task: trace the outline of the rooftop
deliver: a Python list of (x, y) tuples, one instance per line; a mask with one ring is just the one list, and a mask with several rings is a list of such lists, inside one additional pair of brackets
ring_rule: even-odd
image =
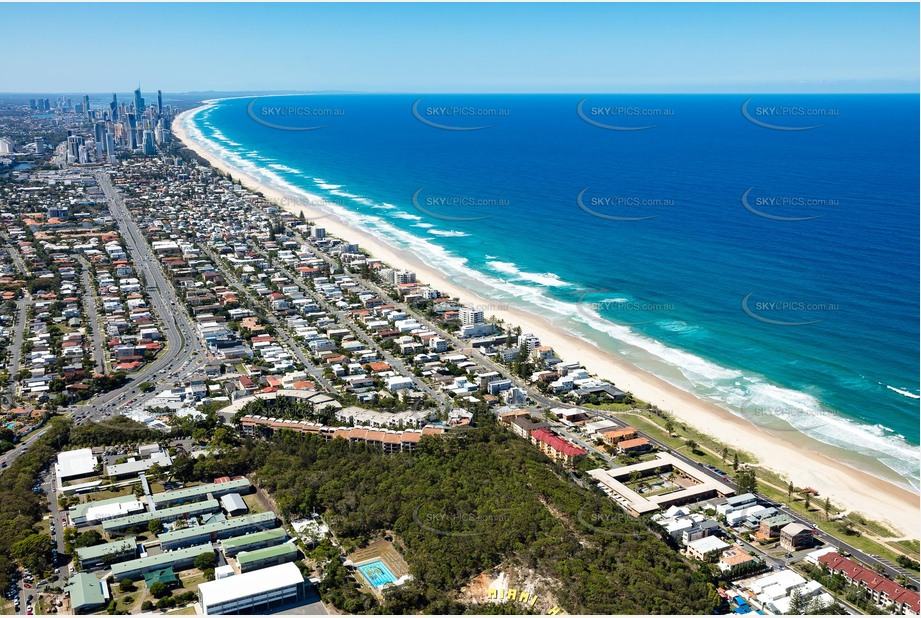
[(286, 538), (288, 533), (280, 527), (223, 540), (221, 544), (224, 550), (279, 538)]
[(80, 561), (98, 558), (111, 554), (118, 554), (133, 549), (136, 545), (136, 537), (130, 536), (114, 541), (88, 547), (77, 548), (75, 552)]
[(124, 573), (129, 573), (135, 570), (160, 566), (164, 567), (171, 566), (174, 562), (185, 559), (194, 558), (203, 553), (213, 553), (213, 548), (210, 542), (199, 545), (182, 549), (165, 552), (158, 554), (122, 562), (112, 565), (112, 571), (113, 577), (117, 580), (122, 578)]
[(191, 497), (207, 494), (217, 491), (222, 493), (226, 493), (248, 488), (251, 486), (249, 479), (243, 478), (220, 483), (213, 483), (184, 488), (176, 490), (154, 494), (152, 497), (154, 503), (158, 505), (187, 499)]
[(93, 473), (98, 459), (92, 453), (92, 448), (84, 448), (59, 453), (57, 457), (57, 471), (59, 478), (64, 479), (79, 476), (84, 476)]
[(292, 563), (284, 564), (270, 567), (243, 574), (203, 583), (199, 585), (199, 595), (202, 603), (205, 607), (217, 605), (279, 589), (302, 584), (304, 579), (298, 567)]
[(274, 546), (250, 551), (240, 552), (237, 556), (237, 560), (241, 565), (246, 563), (259, 561), (267, 559), (290, 555), (296, 555), (298, 550), (296, 546), (292, 543), (285, 543)]
[(158, 538), (162, 543), (172, 541), (190, 538), (195, 538), (207, 534), (224, 530), (233, 530), (240, 527), (256, 524), (274, 525), (276, 519), (274, 512), (265, 512), (233, 518), (218, 522), (185, 528), (161, 534)]

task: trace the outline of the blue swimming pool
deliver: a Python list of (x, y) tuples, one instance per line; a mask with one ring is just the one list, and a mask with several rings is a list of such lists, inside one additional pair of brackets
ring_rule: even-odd
[(395, 582), (397, 578), (392, 573), (381, 560), (377, 560), (357, 567), (364, 577), (375, 587), (380, 588), (389, 583)]

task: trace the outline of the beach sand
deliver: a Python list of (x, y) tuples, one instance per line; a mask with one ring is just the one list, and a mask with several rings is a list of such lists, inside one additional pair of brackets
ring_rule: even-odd
[(774, 435), (715, 405), (704, 401), (556, 327), (550, 322), (535, 315), (497, 303), (451, 283), (445, 276), (408, 252), (398, 249), (363, 231), (353, 228), (327, 212), (306, 207), (303, 198), (295, 199), (227, 163), (203, 144), (193, 141), (183, 126), (183, 117), (196, 111), (190, 110), (180, 115), (173, 124), (173, 133), (186, 145), (217, 168), (296, 215), (303, 211), (307, 218), (324, 216), (320, 224), (332, 235), (356, 242), (375, 257), (397, 268), (404, 268), (417, 272), (417, 278), (466, 304), (492, 307), (486, 313), (538, 336), (542, 344), (552, 346), (558, 356), (567, 361), (580, 361), (591, 372), (611, 381), (619, 388), (674, 415), (678, 421), (688, 424), (730, 446), (754, 455), (762, 466), (783, 475), (799, 487), (812, 487), (820, 492), (819, 502), (828, 496), (833, 504), (885, 523), (912, 538), (918, 538), (921, 519), (921, 497), (908, 490), (837, 461), (823, 444), (797, 432), (782, 432), (783, 436)]

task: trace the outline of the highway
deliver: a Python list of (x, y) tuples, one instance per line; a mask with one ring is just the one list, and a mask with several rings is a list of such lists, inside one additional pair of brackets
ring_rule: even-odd
[(203, 361), (206, 357), (205, 351), (187, 315), (174, 290), (119, 194), (113, 186), (107, 172), (97, 172), (96, 178), (109, 203), (110, 211), (117, 224), (138, 276), (146, 286), (152, 309), (158, 319), (158, 323), (166, 339), (166, 345), (157, 358), (132, 375), (132, 381), (123, 387), (96, 397), (91, 403), (74, 407), (74, 418), (78, 421), (85, 419), (95, 421), (116, 414), (119, 408), (128, 404), (127, 397), (136, 389), (138, 384), (147, 381), (158, 384), (168, 381), (171, 377), (184, 370), (190, 362)]

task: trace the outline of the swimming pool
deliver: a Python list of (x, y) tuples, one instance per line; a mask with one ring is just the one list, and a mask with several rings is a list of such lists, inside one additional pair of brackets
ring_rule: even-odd
[(357, 567), (364, 577), (375, 587), (380, 588), (389, 583), (393, 583), (397, 579), (381, 560), (376, 560), (371, 562)]

